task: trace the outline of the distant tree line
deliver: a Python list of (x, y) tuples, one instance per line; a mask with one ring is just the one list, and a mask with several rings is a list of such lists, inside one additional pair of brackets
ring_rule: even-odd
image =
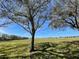
[(79, 36), (68, 36), (64, 37), (55, 37), (56, 39), (61, 38), (78, 38)]
[(0, 41), (4, 41), (13, 40), (19, 40), (24, 39), (28, 39), (28, 37), (22, 37), (14, 35), (2, 34), (0, 37)]

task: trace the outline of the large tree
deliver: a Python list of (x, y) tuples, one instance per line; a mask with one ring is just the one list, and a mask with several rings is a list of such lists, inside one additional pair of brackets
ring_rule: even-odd
[(8, 17), (6, 18), (12, 21), (20, 26), (25, 30), (30, 33), (32, 37), (31, 46), (31, 50), (29, 51), (34, 51), (34, 40), (35, 34), (38, 28), (39, 30), (40, 26), (41, 28), (42, 26), (45, 22), (47, 19), (48, 14), (49, 16), (49, 12), (46, 12), (49, 10), (48, 5), (49, 7), (49, 2), (52, 0), (2, 0), (0, 4), (0, 6), (2, 13), (1, 12), (2, 16)]
[(51, 23), (50, 23), (52, 26), (58, 28), (56, 27), (69, 26), (73, 28), (79, 29), (79, 0), (55, 0), (55, 6), (54, 4), (52, 15), (53, 19)]

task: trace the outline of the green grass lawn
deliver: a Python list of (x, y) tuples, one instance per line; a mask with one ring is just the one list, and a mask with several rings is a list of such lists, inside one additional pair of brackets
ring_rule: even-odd
[[(79, 57), (79, 38), (56, 38), (58, 39), (54, 38), (48, 38), (44, 39), (46, 38), (43, 38), (39, 39), (35, 39), (35, 49), (38, 50), (36, 54), (35, 52), (36, 56), (39, 56), (35, 59), (50, 59), (48, 58), (53, 59), (51, 58), (58, 59), (66, 59), (71, 58), (75, 59), (79, 58), (78, 55)], [(30, 54), (30, 51), (29, 53), (30, 48), (30, 44), (31, 40), (30, 39), (28, 40), (20, 40), (6, 41), (1, 41), (0, 44), (0, 59), (2, 59), (6, 58), (7, 59), (7, 58), (12, 59), (21, 59), (26, 56), (27, 58)], [(29, 59), (28, 57), (27, 59)], [(68, 57), (69, 56), (71, 57)]]

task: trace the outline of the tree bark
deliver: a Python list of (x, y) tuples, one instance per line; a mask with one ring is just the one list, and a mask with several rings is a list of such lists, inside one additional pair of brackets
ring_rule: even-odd
[(31, 21), (32, 31), (32, 35), (31, 33), (32, 37), (31, 44), (31, 48), (30, 52), (33, 52), (34, 50), (34, 45), (35, 33), (35, 26), (34, 28), (35, 24), (34, 26), (34, 21), (31, 15)]
[(30, 52), (33, 52), (34, 50), (34, 42), (35, 36), (35, 32), (33, 30), (32, 37), (31, 44), (31, 48)]
[(32, 33), (31, 34), (32, 38), (31, 43), (31, 47), (30, 52), (33, 52), (34, 50), (34, 45), (35, 33), (35, 26), (33, 17), (30, 10), (31, 10), (29, 7), (29, 10), (30, 18), (29, 18), (31, 23), (32, 29)]
[(34, 59), (34, 57), (35, 56), (31, 55), (31, 52), (35, 51), (34, 50), (34, 43), (35, 35), (35, 31), (33, 31), (32, 36), (31, 44), (30, 55), (30, 59)]

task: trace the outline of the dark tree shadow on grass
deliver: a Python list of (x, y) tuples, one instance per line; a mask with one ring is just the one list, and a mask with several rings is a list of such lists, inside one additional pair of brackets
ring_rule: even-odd
[[(32, 59), (36, 59), (34, 58), (39, 59), (79, 59), (79, 41), (75, 41), (71, 42), (64, 42), (60, 44), (55, 44), (47, 42), (49, 43), (45, 43), (39, 44), (37, 45), (41, 45), (36, 47), (36, 51), (37, 53), (32, 54)], [(43, 44), (43, 45), (42, 46), (42, 44)], [(39, 47), (40, 47), (40, 48), (39, 49)]]
[[(35, 44), (35, 51), (30, 53), (28, 56), (24, 56), (23, 54), (22, 56), (7, 57), (7, 55), (3, 55), (3, 57), (5, 59), (6, 58), (7, 59), (8, 58), (8, 59), (79, 59), (79, 41), (65, 42), (58, 44), (47, 42), (46, 43), (39, 43), (39, 44)], [(11, 48), (6, 50), (14, 49), (19, 47), (14, 47), (14, 48)], [(2, 59), (2, 56), (0, 56), (0, 59)], [(22, 46), (19, 46), (21, 48)], [(25, 46), (25, 45), (24, 46)], [(6, 57), (5, 56), (6, 56)], [(31, 57), (30, 57), (31, 56)]]

